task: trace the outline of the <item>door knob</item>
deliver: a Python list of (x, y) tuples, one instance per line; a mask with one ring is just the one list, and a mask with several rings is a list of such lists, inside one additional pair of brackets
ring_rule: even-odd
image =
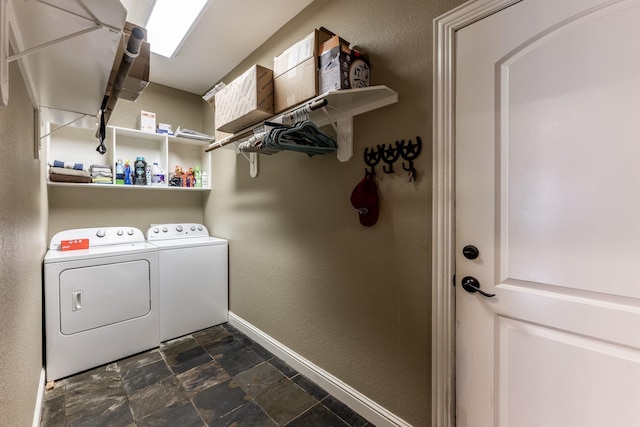
[(470, 260), (472, 260), (478, 258), (479, 254), (479, 252), (478, 248), (473, 245), (465, 245), (462, 251), (464, 257)]
[(474, 277), (470, 276), (467, 276), (462, 279), (461, 284), (462, 288), (466, 291), (470, 293), (477, 292), (486, 297), (493, 297), (496, 295), (485, 292), (480, 289), (480, 284), (478, 280)]

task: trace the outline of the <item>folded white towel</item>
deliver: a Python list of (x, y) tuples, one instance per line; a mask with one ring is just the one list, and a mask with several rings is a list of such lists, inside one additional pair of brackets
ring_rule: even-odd
[(114, 175), (110, 172), (98, 172), (92, 171), (91, 174), (92, 177), (106, 177), (110, 178)]

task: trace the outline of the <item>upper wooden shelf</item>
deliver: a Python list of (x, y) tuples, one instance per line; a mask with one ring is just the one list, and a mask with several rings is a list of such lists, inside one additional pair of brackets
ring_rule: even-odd
[[(323, 94), (287, 111), (278, 114), (269, 119), (270, 122), (282, 122), (282, 117), (307, 104), (313, 104), (326, 99), (326, 106), (309, 113), (309, 119), (319, 127), (330, 124), (334, 126), (337, 134), (338, 149), (337, 156), (340, 161), (348, 161), (352, 155), (352, 118), (357, 115), (383, 107), (398, 102), (398, 93), (382, 85), (363, 88), (334, 91)], [(253, 134), (253, 130), (263, 124), (259, 123), (254, 125), (209, 145), (206, 152), (236, 142), (245, 140)]]

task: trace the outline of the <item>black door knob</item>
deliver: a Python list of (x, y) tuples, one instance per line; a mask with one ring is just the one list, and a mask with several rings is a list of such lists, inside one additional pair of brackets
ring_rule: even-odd
[(478, 280), (474, 277), (470, 276), (467, 276), (462, 279), (461, 284), (462, 288), (469, 293), (473, 293), (477, 292), (486, 297), (493, 297), (496, 295), (485, 292), (480, 289), (480, 284)]
[(479, 252), (478, 248), (473, 245), (467, 245), (463, 248), (462, 252), (464, 257), (471, 260), (478, 258), (479, 254)]

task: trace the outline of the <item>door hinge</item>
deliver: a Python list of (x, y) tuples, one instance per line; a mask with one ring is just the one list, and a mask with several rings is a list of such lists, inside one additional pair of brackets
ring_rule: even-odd
[(454, 274), (452, 279), (452, 283), (453, 287), (455, 287), (456, 281), (456, 275)]

